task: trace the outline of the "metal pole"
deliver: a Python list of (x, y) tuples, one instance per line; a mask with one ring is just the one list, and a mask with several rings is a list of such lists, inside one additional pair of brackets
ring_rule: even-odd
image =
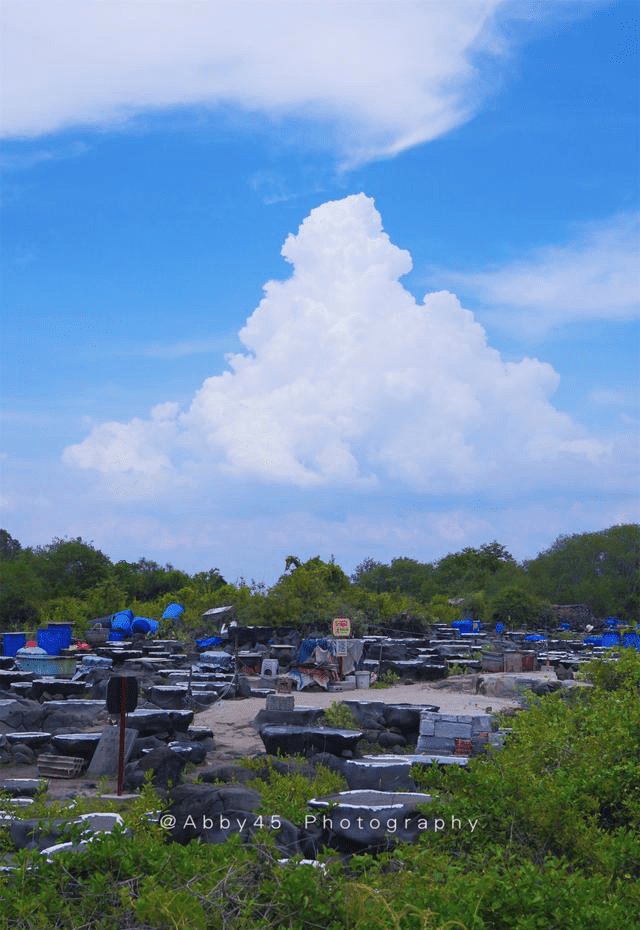
[(119, 737), (118, 781), (117, 782), (117, 795), (119, 796), (123, 794), (124, 778), (125, 738), (126, 720), (127, 678), (123, 676), (121, 682), (120, 730)]

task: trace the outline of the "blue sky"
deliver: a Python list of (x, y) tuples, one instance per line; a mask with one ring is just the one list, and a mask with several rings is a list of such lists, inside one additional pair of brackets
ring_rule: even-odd
[(431, 559), (497, 538), (519, 558), (532, 557), (558, 536), (638, 520), (638, 7), (636, 2), (483, 0), (437, 3), (168, 2), (158, 5), (5, 0), (4, 8), (2, 130), (2, 524), (25, 545), (79, 534), (116, 560), (146, 557), (192, 571), (216, 566), (230, 579), (276, 580), (288, 555), (334, 557), (348, 572), (365, 557)]

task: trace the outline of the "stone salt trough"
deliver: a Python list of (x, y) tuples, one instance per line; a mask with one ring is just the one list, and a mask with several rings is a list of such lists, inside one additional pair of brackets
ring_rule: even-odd
[(19, 669), (25, 672), (29, 672), (39, 677), (70, 678), (75, 674), (77, 662), (75, 657), (50, 656), (44, 650), (37, 647), (25, 647), (17, 651), (15, 662)]

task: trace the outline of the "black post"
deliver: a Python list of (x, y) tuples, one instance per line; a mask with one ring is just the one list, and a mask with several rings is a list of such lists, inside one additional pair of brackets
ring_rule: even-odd
[(121, 796), (123, 792), (124, 776), (125, 740), (126, 723), (127, 689), (127, 679), (124, 675), (121, 680), (121, 695), (120, 718), (119, 750), (118, 769), (117, 796)]

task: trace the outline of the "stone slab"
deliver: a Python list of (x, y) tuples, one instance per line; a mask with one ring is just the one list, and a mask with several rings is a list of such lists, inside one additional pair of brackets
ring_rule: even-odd
[[(118, 770), (120, 727), (107, 725), (103, 728), (101, 736), (88, 768), (88, 774), (92, 776), (116, 775)], [(125, 765), (130, 756), (139, 731), (130, 728), (125, 728)]]

